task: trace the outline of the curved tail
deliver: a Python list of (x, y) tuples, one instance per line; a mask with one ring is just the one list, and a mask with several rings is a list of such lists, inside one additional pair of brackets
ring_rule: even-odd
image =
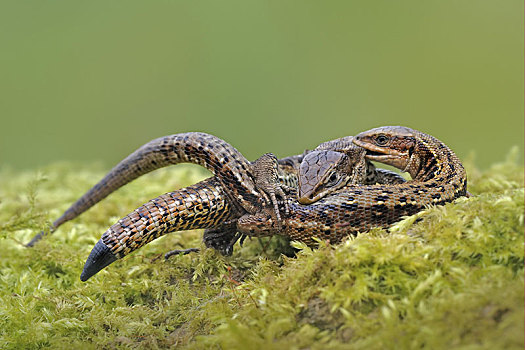
[(175, 231), (215, 227), (230, 219), (233, 211), (222, 186), (216, 178), (212, 177), (191, 186), (172, 192), (164, 194), (148, 202), (121, 219), (107, 230), (92, 250), (86, 262), (80, 278), (85, 281), (105, 267), (164, 234)]
[(253, 182), (248, 173), (250, 162), (236, 149), (225, 141), (215, 136), (198, 132), (189, 132), (162, 137), (151, 141), (142, 146), (119, 163), (102, 179), (65, 211), (63, 215), (54, 222), (49, 232), (42, 231), (33, 238), (26, 246), (31, 247), (45, 235), (53, 232), (62, 224), (75, 218), (119, 188), (144, 174), (166, 166), (182, 163), (192, 163), (203, 166), (219, 177), (222, 181), (227, 183), (234, 191), (233, 196), (239, 195), (255, 204), (260, 197)]

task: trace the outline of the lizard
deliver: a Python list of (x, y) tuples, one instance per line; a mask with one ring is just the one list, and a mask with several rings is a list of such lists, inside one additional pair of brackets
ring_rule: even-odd
[[(350, 185), (315, 203), (308, 205), (302, 205), (296, 201), (293, 193), (286, 197), (291, 213), (284, 220), (285, 228), (280, 233), (272, 219), (272, 215), (263, 211), (255, 215), (247, 215), (228, 223), (227, 237), (236, 239), (240, 237), (270, 235), (278, 233), (314, 245), (314, 236), (325, 235), (334, 243), (339, 242), (342, 238), (373, 227), (383, 227), (397, 220), (402, 216), (412, 214), (422, 209), (428, 203), (442, 204), (462, 194), (460, 189), (454, 197), (439, 196), (435, 190), (428, 194), (433, 195), (432, 200), (426, 199), (420, 202), (418, 197), (427, 192), (426, 188), (418, 189), (422, 186), (437, 187), (442, 186), (430, 181), (417, 185), (400, 184), (394, 185), (376, 185), (362, 186)], [(162, 208), (161, 214), (151, 215), (146, 214), (147, 218), (140, 218), (133, 212), (108, 229), (94, 247), (87, 260), (81, 278), (84, 281), (111, 263), (166, 233), (187, 228), (185, 220), (164, 220), (168, 215), (162, 213), (167, 211), (172, 215), (178, 216), (185, 208), (179, 204)], [(441, 154), (434, 154), (427, 150), (442, 145), (447, 150), (446, 155), (453, 154), (450, 159), (457, 168), (449, 172), (462, 181), (461, 188), (466, 187), (466, 178), (460, 162), (451, 151), (439, 141), (428, 135), (405, 128), (386, 128), (386, 131), (405, 133), (412, 139), (411, 153), (398, 153), (408, 162), (436, 166), (440, 169), (449, 169)], [(412, 167), (409, 171), (414, 178), (421, 179), (427, 168), (416, 169)], [(393, 142), (390, 148), (384, 148), (385, 152), (396, 152), (396, 148), (402, 148), (407, 143)], [(135, 211), (149, 213), (155, 199)], [(142, 229), (146, 224), (152, 229), (146, 232)], [(192, 222), (191, 228), (198, 228)], [(161, 225), (153, 224), (160, 221)], [(226, 206), (221, 202), (220, 207)], [(198, 199), (203, 197), (193, 196)]]
[[(234, 243), (245, 236), (237, 234), (236, 220), (241, 216), (231, 203), (232, 199), (226, 195), (224, 188), (216, 176), (188, 187), (164, 194), (148, 202), (121, 219), (107, 230), (92, 250), (88, 258), (81, 276), (81, 280), (85, 281), (100, 270), (114, 261), (125, 256), (153, 240), (169, 232), (201, 228), (205, 229), (203, 240), (206, 246), (217, 250), (224, 255), (231, 255)], [(275, 159), (270, 153), (262, 156), (266, 170), (259, 170), (257, 176), (266, 177), (277, 169), (279, 177), (284, 188), (291, 192), (289, 196), (294, 197), (297, 186), (297, 178), (296, 174), (304, 155), (298, 155), (277, 160), (279, 167), (275, 167)], [(177, 250), (166, 253), (166, 258), (173, 254), (198, 251), (198, 248), (191, 248), (183, 251)]]
[[(295, 193), (295, 190), (298, 186), (298, 170), (303, 159), (307, 151), (302, 154), (275, 160), (271, 154), (265, 155), (261, 158), (265, 159), (265, 168), (258, 172), (258, 176), (267, 178), (277, 175), (281, 187), (290, 193)], [(245, 236), (237, 234), (236, 224), (236, 220), (232, 219), (212, 228), (206, 228), (203, 235), (203, 242), (207, 248), (213, 248), (223, 255), (228, 256), (232, 254), (234, 244), (241, 238), (241, 246)], [(173, 250), (165, 254), (165, 259), (168, 259), (170, 256), (182, 253), (184, 254), (201, 251), (197, 248), (191, 248), (180, 250)], [(274, 205), (274, 210), (278, 209)], [(277, 173), (274, 172), (277, 168)]]
[[(402, 183), (406, 181), (403, 177), (392, 171), (377, 168), (365, 158), (365, 150), (347, 141), (353, 137), (344, 137), (345, 141), (334, 140), (320, 145), (316, 149), (322, 149), (323, 145), (330, 144), (344, 145), (345, 153), (328, 150), (315, 151), (305, 151), (299, 165), (298, 162), (301, 158), (294, 156), (289, 159), (293, 162), (293, 170), (299, 168), (297, 176), (297, 182), (290, 185), (282, 183), (281, 187), (286, 188), (288, 193), (295, 193), (300, 204), (309, 204), (349, 184), (389, 184)], [(208, 248), (214, 248), (224, 255), (231, 255), (235, 241), (244, 236), (237, 234), (236, 222), (232, 220), (219, 227), (207, 229), (203, 236), (203, 241)], [(280, 172), (291, 173), (291, 169), (285, 169), (287, 158), (276, 161), (265, 155), (258, 160), (265, 159), (265, 163), (255, 171), (256, 184), (259, 178), (266, 179)], [(166, 253), (165, 258), (182, 253), (199, 252), (198, 247), (180, 250), (174, 250)], [(282, 201), (287, 215), (287, 201)], [(281, 178), (285, 179), (290, 178), (282, 174)], [(337, 150), (343, 150), (341, 146)], [(286, 194), (282, 193), (281, 198)]]
[[(264, 181), (262, 177), (254, 178), (253, 171), (266, 168), (265, 163), (270, 155), (263, 156), (261, 160), (251, 163), (235, 148), (220, 138), (209, 134), (197, 132), (189, 132), (157, 138), (145, 144), (116, 165), (109, 173), (66, 210), (52, 225), (49, 233), (53, 232), (64, 223), (75, 218), (119, 188), (142, 175), (163, 167), (184, 162), (198, 164), (210, 170), (226, 190), (225, 194), (234, 199), (231, 203), (240, 214), (247, 212), (255, 213), (261, 208), (274, 202), (274, 206), (276, 220), (280, 223), (280, 214), (277, 207), (275, 194), (284, 195), (279, 183), (280, 179), (284, 188), (297, 182), (294, 167), (298, 165), (303, 156), (288, 157), (282, 161), (281, 167), (286, 169), (280, 178), (265, 176), (272, 182)], [(33, 238), (26, 246), (31, 247), (46, 234), (43, 230)], [(215, 188), (215, 183), (210, 187)]]
[(406, 180), (401, 176), (394, 172), (384, 169), (376, 168), (365, 156), (366, 150), (353, 144), (351, 136), (323, 143), (313, 151), (306, 154), (303, 159), (299, 167), (297, 198), (299, 203), (304, 204), (310, 204), (329, 194), (334, 192), (342, 188), (348, 184), (363, 184), (367, 185), (378, 184), (393, 184), (404, 183)]
[(310, 245), (315, 245), (314, 237), (327, 240), (331, 243), (338, 243), (346, 237), (367, 231), (374, 227), (387, 227), (404, 216), (412, 215), (430, 205), (441, 205), (467, 194), (467, 179), (465, 170), (459, 159), (450, 148), (434, 137), (419, 131), (399, 126), (389, 126), (372, 129), (359, 134), (352, 139), (352, 143), (366, 150), (366, 156), (368, 160), (380, 162), (397, 168), (404, 172), (408, 172), (413, 180), (405, 183), (389, 185), (349, 185), (306, 206), (288, 199), (289, 214), (281, 224), (282, 229), (278, 232), (270, 216), (263, 211), (254, 215), (246, 215), (237, 220), (237, 229), (240, 233), (252, 236), (264, 236), (278, 233)]

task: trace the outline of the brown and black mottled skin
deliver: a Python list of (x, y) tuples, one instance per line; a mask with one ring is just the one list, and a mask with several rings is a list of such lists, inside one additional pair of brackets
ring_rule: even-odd
[[(191, 186), (175, 191), (167, 193), (149, 201), (121, 219), (107, 230), (92, 250), (87, 260), (81, 275), (81, 280), (85, 281), (111, 263), (163, 235), (170, 232), (193, 229), (205, 229), (203, 240), (207, 247), (216, 249), (225, 255), (230, 255), (236, 241), (240, 238), (242, 243), (244, 236), (237, 233), (236, 220), (247, 212), (236, 209), (235, 199), (227, 194), (227, 189), (216, 175)], [(283, 188), (294, 189), (297, 185), (297, 170), (302, 159), (302, 154), (278, 160), (280, 173), (273, 181), (278, 179)], [(252, 171), (257, 172), (257, 166), (262, 164), (257, 161), (253, 163)], [(275, 161), (273, 156), (264, 157), (262, 165), (267, 166), (265, 161), (269, 159)], [(273, 208), (269, 203), (270, 215), (274, 215)], [(267, 171), (261, 174), (267, 176)]]
[[(63, 215), (54, 222), (49, 233), (53, 232), (62, 224), (75, 218), (119, 188), (142, 175), (166, 166), (182, 163), (191, 163), (200, 165), (211, 171), (225, 190), (225, 195), (230, 197), (232, 205), (241, 213), (255, 213), (267, 205), (272, 206), (272, 200), (264, 190), (258, 188), (253, 175), (253, 166), (237, 149), (218, 137), (204, 133), (196, 132), (189, 132), (162, 137), (151, 141), (141, 147), (131, 154), (117, 165), (101, 180), (65, 211)], [(26, 246), (32, 246), (44, 236), (44, 231), (34, 237)], [(301, 161), (290, 157), (284, 163), (295, 164)]]
[[(236, 220), (244, 214), (236, 209), (226, 191), (223, 184), (215, 176), (182, 189), (164, 194), (142, 205), (110, 227), (103, 235), (101, 240), (117, 258), (121, 258), (164, 234), (177, 231), (196, 229), (206, 229), (203, 240), (208, 247), (216, 249), (226, 255), (230, 255), (233, 243), (240, 237), (236, 235)], [(284, 166), (282, 176), (274, 180), (282, 182), (283, 187), (296, 187), (295, 169), (301, 156), (297, 156), (278, 161)], [(274, 212), (270, 208), (271, 215), (275, 220)], [(296, 163), (290, 166), (290, 162)]]
[[(368, 184), (366, 185), (381, 184), (387, 185), (394, 184), (399, 184), (407, 181), (397, 173), (384, 169), (376, 169), (372, 162), (366, 158), (366, 150), (354, 144), (354, 136), (347, 136), (322, 143), (314, 149), (317, 151), (334, 151), (345, 155), (350, 158), (353, 165), (349, 168), (344, 168), (337, 164), (337, 162), (343, 162), (344, 158), (336, 159), (332, 167), (339, 171), (355, 173), (349, 184)], [(363, 174), (356, 172), (364, 167), (366, 168), (366, 178), (362, 178)], [(298, 177), (302, 177), (307, 172), (300, 168)], [(307, 171), (316, 171), (315, 166)], [(301, 166), (305, 163), (306, 155), (303, 159)], [(322, 182), (319, 176), (316, 180)], [(308, 154), (311, 158), (313, 154)], [(332, 190), (327, 192), (334, 192)]]
[(311, 204), (328, 195), (337, 191), (350, 184), (363, 184), (367, 185), (378, 184), (397, 184), (407, 182), (404, 178), (394, 172), (383, 169), (376, 169), (374, 165), (366, 159), (366, 150), (351, 143), (344, 153), (340, 151), (322, 150), (309, 152), (304, 158), (299, 168), (297, 197), (299, 204)]
[[(219, 245), (226, 244), (230, 238), (240, 233), (252, 236), (272, 235), (277, 233), (315, 246), (314, 236), (335, 243), (339, 242), (347, 236), (366, 231), (373, 227), (385, 227), (407, 215), (411, 215), (432, 204), (443, 204), (466, 194), (466, 175), (460, 161), (450, 149), (438, 140), (429, 135), (403, 127), (384, 127), (359, 134), (352, 142), (368, 150), (366, 158), (395, 166), (410, 173), (414, 181), (403, 184), (388, 185), (348, 186), (312, 204), (302, 205), (295, 200), (295, 193), (291, 192), (285, 197), (291, 213), (282, 221), (282, 230), (278, 229), (269, 206), (256, 214), (247, 214), (237, 219), (231, 220), (223, 218), (222, 227), (209, 229), (211, 241)], [(164, 221), (168, 215), (187, 210), (179, 202), (168, 205), (172, 208), (162, 208), (149, 217), (147, 204), (137, 209), (146, 218), (151, 231), (144, 235), (136, 235), (144, 229), (133, 230), (140, 215), (131, 214), (131, 218), (124, 218), (125, 226), (118, 223), (111, 227), (93, 249), (84, 268), (81, 278), (84, 281), (118, 258), (140, 247), (163, 234), (190, 226), (158, 225), (154, 221)], [(221, 198), (219, 187), (214, 205), (227, 208), (228, 197)], [(200, 194), (187, 199), (191, 202), (206, 201)], [(180, 222), (178, 219), (179, 224), (194, 225)], [(212, 226), (219, 222), (211, 222)], [(129, 236), (135, 237), (130, 241)]]
[[(237, 220), (254, 214), (237, 212), (226, 194), (223, 186), (215, 177), (213, 181), (206, 180), (193, 186), (166, 194), (150, 201), (126, 216), (113, 225), (103, 234), (101, 241), (111, 252), (116, 258), (120, 258), (165, 234), (171, 232), (199, 228), (206, 228), (203, 239), (207, 247), (213, 248), (226, 255), (231, 254), (233, 244), (242, 236), (237, 233)], [(277, 161), (272, 154), (266, 154), (254, 162), (253, 170), (256, 183), (263, 188), (267, 183), (260, 183), (259, 177), (267, 180), (271, 176), (275, 176), (280, 170), (281, 176), (272, 178), (269, 184), (279, 182), (280, 186), (287, 189), (287, 193), (277, 193), (283, 198), (295, 198), (297, 186), (296, 182), (285, 183), (287, 179), (296, 179), (296, 175), (298, 167), (302, 168), (309, 153), (304, 156), (294, 156)], [(367, 165), (371, 165), (365, 158), (365, 151), (359, 148), (360, 159), (356, 162), (348, 161), (348, 167), (358, 163), (362, 164), (359, 177), (355, 178), (356, 183), (363, 183), (367, 178)], [(257, 212), (268, 214), (276, 225), (275, 230), (279, 230), (280, 218), (275, 215), (277, 208), (268, 207)], [(345, 154), (336, 153), (344, 158), (349, 159)], [(374, 184), (378, 176), (374, 176)], [(279, 169), (275, 165), (278, 161)], [(281, 205), (286, 208), (282, 200)], [(337, 153), (330, 151), (320, 151), (325, 152)]]
[[(440, 141), (429, 135), (409, 128), (397, 126), (376, 128), (358, 135), (351, 142), (367, 150), (367, 159), (391, 165), (410, 174), (413, 180), (403, 184), (387, 185), (348, 186), (309, 205), (302, 205), (288, 198), (290, 214), (282, 223), (282, 229), (278, 233), (310, 245), (315, 245), (314, 237), (336, 243), (351, 235), (367, 231), (374, 227), (386, 227), (397, 221), (403, 216), (412, 215), (430, 205), (442, 205), (466, 194), (467, 180), (465, 171), (460, 161), (453, 151)], [(271, 217), (267, 212), (263, 211), (255, 215), (246, 215), (237, 221), (238, 231), (251, 236), (271, 235), (277, 233)]]
[(186, 230), (218, 227), (234, 219), (236, 211), (231, 205), (231, 201), (225, 192), (223, 186), (216, 177), (212, 177), (182, 189), (164, 194), (146, 203), (121, 219), (107, 230), (100, 239), (106, 246), (110, 247), (111, 251), (118, 259), (136, 249), (169, 232)]

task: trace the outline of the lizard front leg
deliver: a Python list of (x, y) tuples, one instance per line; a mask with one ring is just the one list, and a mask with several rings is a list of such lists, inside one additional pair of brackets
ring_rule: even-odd
[[(279, 207), (284, 205), (279, 203), (275, 195), (276, 191), (281, 198), (289, 197), (294, 199), (298, 183), (298, 173), (300, 165), (305, 155), (305, 153), (276, 160), (274, 155), (270, 153), (264, 155), (252, 163), (252, 168), (256, 169), (257, 173), (254, 181), (260, 192), (265, 194), (269, 192), (273, 191), (274, 195), (271, 200), (273, 209), (271, 207), (267, 197), (265, 202), (267, 205), (254, 214), (244, 214), (248, 217), (264, 213), (273, 218), (272, 222), (282, 223), (282, 218), (277, 219), (278, 214), (280, 218)], [(206, 247), (215, 249), (223, 255), (228, 256), (232, 254), (234, 244), (240, 240), (241, 245), (247, 235), (238, 232), (237, 227), (237, 218), (218, 226), (204, 230), (203, 241)], [(173, 251), (173, 254), (182, 253), (186, 253), (186, 249), (185, 250)], [(198, 250), (195, 248), (191, 248), (190, 253)], [(284, 201), (285, 208), (288, 208), (287, 201)], [(289, 192), (287, 195), (283, 190)]]
[[(269, 205), (259, 210), (255, 215), (256, 218), (260, 214), (268, 215), (274, 219), (270, 222), (276, 222), (278, 226), (282, 221), (279, 210), (280, 206), (284, 206), (287, 214), (288, 208), (287, 201), (278, 202), (275, 194), (279, 195), (283, 200), (287, 195), (283, 189), (292, 194), (287, 196), (294, 198), (298, 182), (298, 170), (304, 155), (297, 155), (281, 159), (276, 159), (274, 155), (270, 153), (262, 156), (252, 163), (252, 170), (254, 173), (256, 187), (263, 193), (269, 195), (273, 210), (271, 209)], [(203, 236), (203, 241), (207, 248), (212, 248), (218, 251), (223, 255), (230, 256), (233, 251), (233, 247), (236, 242), (240, 240), (241, 244), (247, 236), (238, 232), (237, 227), (237, 218), (224, 223), (216, 227), (205, 229)], [(183, 250), (175, 250), (167, 253), (166, 258), (176, 254), (185, 254), (193, 252), (199, 252), (198, 248), (191, 248)], [(248, 217), (253, 214), (244, 214)], [(266, 203), (270, 205), (267, 198)]]
[[(252, 168), (254, 175), (256, 187), (268, 196), (271, 204), (274, 210), (272, 215), (277, 223), (279, 229), (282, 227), (281, 222), (282, 221), (280, 213), (279, 203), (276, 196), (278, 196), (282, 199), (287, 198), (283, 188), (290, 190), (287, 186), (283, 184), (279, 181), (279, 164), (277, 158), (271, 153), (266, 153), (259, 158), (252, 164)], [(282, 202), (286, 214), (289, 215), (289, 209), (286, 201)], [(262, 211), (265, 208), (261, 208)]]

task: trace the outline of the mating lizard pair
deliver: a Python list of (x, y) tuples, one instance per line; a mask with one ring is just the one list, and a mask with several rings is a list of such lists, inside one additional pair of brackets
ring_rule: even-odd
[[(84, 281), (112, 262), (167, 232), (206, 227), (204, 238), (206, 245), (228, 253), (237, 239), (243, 235), (258, 236), (280, 233), (312, 245), (316, 236), (337, 243), (345, 237), (377, 227), (384, 227), (431, 204), (442, 204), (466, 194), (466, 174), (459, 160), (451, 150), (440, 141), (426, 134), (403, 127), (383, 127), (359, 134), (354, 138), (344, 138), (321, 144), (316, 152), (287, 158), (278, 162), (268, 154), (251, 164), (234, 147), (208, 134), (190, 133), (170, 136), (152, 141), (129, 156), (118, 165), (103, 179), (74, 204), (53, 224), (53, 229), (77, 216), (121, 186), (143, 174), (166, 165), (187, 162), (203, 165), (213, 172), (215, 176), (183, 189), (159, 196), (127, 215), (105, 232), (90, 254), (80, 278)], [(412, 181), (405, 183), (395, 175), (373, 171), (368, 160), (375, 160), (411, 173)], [(292, 186), (281, 186), (288, 182), (293, 185), (299, 172), (298, 202)], [(363, 185), (351, 184), (344, 187), (345, 183), (367, 183), (373, 184)], [(284, 217), (280, 216), (280, 208), (284, 208)], [(377, 181), (389, 183), (377, 185)], [(276, 176), (283, 169), (281, 177)], [(40, 238), (40, 234), (30, 245)]]

